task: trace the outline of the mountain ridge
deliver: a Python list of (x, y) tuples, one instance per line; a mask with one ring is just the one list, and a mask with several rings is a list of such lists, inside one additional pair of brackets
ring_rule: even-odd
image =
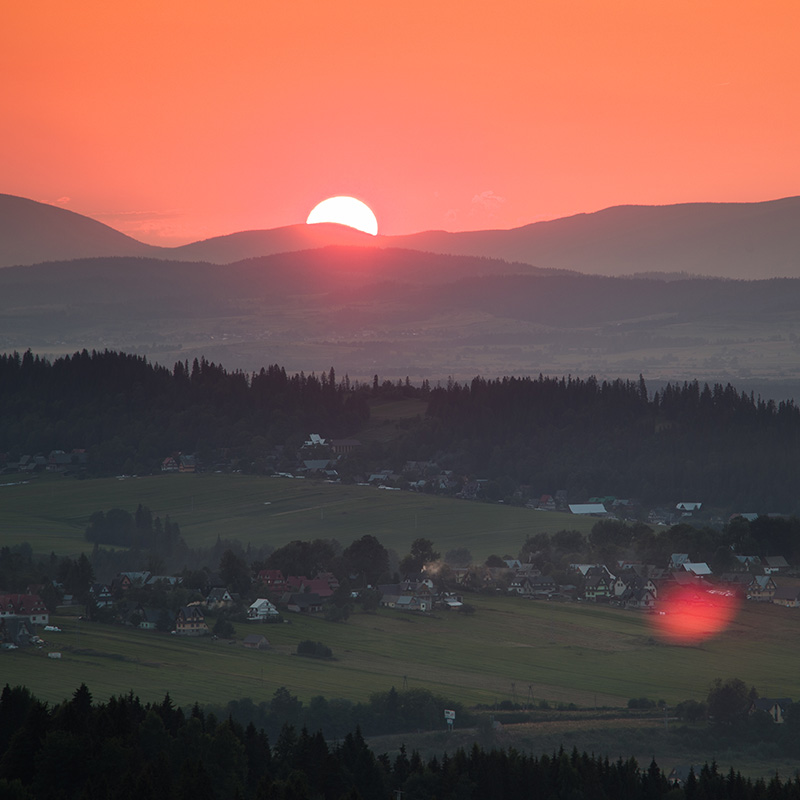
[(510, 229), (455, 232), (431, 231), (393, 236), (374, 236), (336, 224), (294, 225), (259, 231), (242, 231), (171, 248), (145, 244), (97, 221), (71, 211), (10, 195), (0, 195), (0, 267), (101, 256), (145, 256), (174, 261), (203, 261), (226, 264), (256, 257), (336, 245), (408, 249), (441, 254), (494, 258), (545, 268), (615, 276), (645, 272), (686, 273), (709, 277), (749, 278), (800, 277), (800, 196), (750, 203), (686, 203), (657, 206), (625, 205), (534, 223)]

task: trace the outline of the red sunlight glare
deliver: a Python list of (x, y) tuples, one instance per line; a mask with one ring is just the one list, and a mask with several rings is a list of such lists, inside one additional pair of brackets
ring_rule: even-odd
[(659, 600), (656, 613), (653, 617), (655, 627), (658, 634), (665, 639), (674, 643), (685, 644), (697, 643), (723, 632), (734, 619), (739, 607), (739, 598), (730, 591), (696, 585), (679, 586), (667, 591), (663, 598)]

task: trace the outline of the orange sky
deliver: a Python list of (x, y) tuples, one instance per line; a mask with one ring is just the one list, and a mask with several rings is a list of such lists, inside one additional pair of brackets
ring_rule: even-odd
[(531, 0), (500, 3), (440, 0), (238, 0), (233, 3), (174, 0), (123, 2), (30, 0), (4, 8), (0, 37), (0, 190), (77, 210), (151, 243), (175, 244), (234, 231), (303, 222), (314, 204), (332, 194), (354, 194), (372, 206), (386, 235), (429, 229), (503, 228), (623, 203), (655, 204), (688, 201), (754, 201), (800, 194), (800, 1), (791, 0)]

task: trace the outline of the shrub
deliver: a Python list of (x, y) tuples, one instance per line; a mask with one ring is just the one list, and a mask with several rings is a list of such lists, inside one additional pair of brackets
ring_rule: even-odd
[(701, 721), (707, 717), (708, 709), (706, 703), (701, 702), (691, 699), (680, 702), (675, 709), (675, 714), (679, 719), (691, 722)]
[(656, 702), (648, 698), (643, 697), (641, 698), (633, 698), (629, 699), (627, 706), (630, 709), (651, 709), (656, 707)]
[(297, 648), (297, 654), (309, 657), (322, 658), (332, 658), (332, 650), (328, 647), (319, 642), (314, 642), (310, 640), (305, 640), (298, 643)]

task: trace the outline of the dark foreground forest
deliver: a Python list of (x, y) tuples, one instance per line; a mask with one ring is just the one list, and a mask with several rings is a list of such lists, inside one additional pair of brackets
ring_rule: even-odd
[(633, 497), (649, 505), (692, 500), (729, 512), (790, 513), (799, 511), (796, 487), (796, 455), (800, 440), (800, 411), (793, 401), (776, 402), (740, 392), (730, 385), (671, 384), (651, 394), (644, 381), (599, 381), (593, 378), (508, 378), (415, 387), (407, 381), (354, 383), (331, 370), (320, 375), (289, 374), (277, 364), (254, 373), (230, 372), (208, 361), (177, 362), (171, 369), (150, 363), (143, 357), (107, 351), (84, 352), (50, 361), (28, 353), (0, 356), (0, 452), (12, 461), (22, 455), (81, 449), (89, 455), (81, 474), (153, 473), (168, 454), (194, 453), (203, 469), (221, 464), (256, 472), (290, 469), (300, 461), (303, 443), (313, 431), (326, 438), (357, 437), (369, 424), (371, 403), (411, 398), (427, 402), (426, 416), (406, 420), (388, 436), (373, 437), (336, 467), (343, 480), (358, 480), (381, 468), (401, 475), (408, 461), (430, 464), (453, 475), (446, 485), (429, 484), (426, 490), (458, 493), (468, 482), (483, 479), (474, 497), (516, 503), (565, 489), (570, 502), (581, 502), (592, 496)]
[(113, 697), (104, 703), (94, 703), (89, 689), (82, 684), (69, 699), (51, 707), (35, 698), (26, 688), (5, 686), (0, 697), (0, 797), (8, 800), (239, 800), (388, 800), (399, 791), (405, 800), (518, 800), (523, 797), (550, 800), (789, 800), (800, 797), (800, 780), (751, 781), (732, 771), (722, 775), (714, 763), (690, 774), (683, 788), (670, 783), (655, 761), (643, 768), (633, 759), (610, 761), (606, 757), (562, 751), (537, 756), (510, 750), (461, 749), (425, 761), (415, 752), (402, 751), (393, 758), (371, 752), (358, 729), (332, 744), (320, 734), (285, 726), (273, 743), (251, 724), (245, 728), (230, 719), (220, 720), (196, 707), (187, 715), (166, 696), (160, 704), (144, 704), (132, 694)]

